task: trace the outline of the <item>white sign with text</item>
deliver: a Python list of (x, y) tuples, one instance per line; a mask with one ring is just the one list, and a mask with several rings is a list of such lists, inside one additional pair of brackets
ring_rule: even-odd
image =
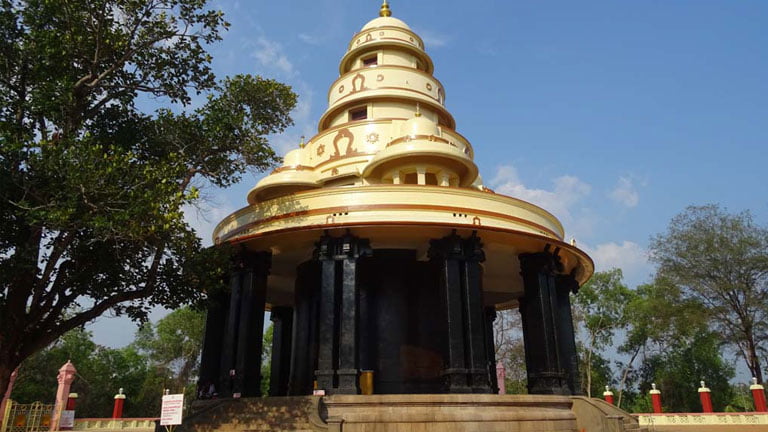
[(165, 426), (178, 425), (182, 424), (182, 420), (184, 400), (184, 394), (172, 394), (162, 396), (162, 401), (160, 421), (160, 426)]

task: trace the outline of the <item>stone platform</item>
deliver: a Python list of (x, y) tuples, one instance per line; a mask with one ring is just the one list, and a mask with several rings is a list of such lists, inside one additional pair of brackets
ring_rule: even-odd
[(297, 431), (362, 432), (434, 432), (474, 431), (493, 432), (497, 431), (534, 432), (577, 431), (576, 414), (571, 410), (572, 402), (570, 398), (561, 396), (461, 394), (429, 395), (401, 395), (347, 396), (349, 395), (228, 399), (196, 402), (191, 413), (177, 432)]

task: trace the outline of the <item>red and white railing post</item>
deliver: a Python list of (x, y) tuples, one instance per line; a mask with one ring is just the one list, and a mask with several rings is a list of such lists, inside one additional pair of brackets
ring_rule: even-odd
[(605, 386), (605, 390), (603, 393), (604, 400), (610, 404), (614, 405), (614, 394), (611, 390), (610, 392), (609, 386)]
[(649, 392), (651, 398), (653, 410), (654, 413), (662, 413), (661, 391), (656, 388), (656, 384), (652, 382), (652, 388)]
[(768, 412), (768, 408), (766, 406), (766, 400), (765, 393), (763, 385), (759, 384), (756, 378), (752, 377), (752, 384), (750, 388), (753, 398), (755, 407), (755, 411), (760, 412)]
[(698, 390), (699, 395), (702, 407), (702, 412), (707, 413), (712, 413), (713, 411), (711, 396), (711, 390), (705, 386), (705, 381), (701, 380), (700, 383), (700, 387)]
[(114, 406), (113, 411), (112, 418), (116, 419), (118, 418), (122, 418), (124, 405), (126, 396), (123, 392), (123, 388), (120, 388), (118, 393), (114, 397)]

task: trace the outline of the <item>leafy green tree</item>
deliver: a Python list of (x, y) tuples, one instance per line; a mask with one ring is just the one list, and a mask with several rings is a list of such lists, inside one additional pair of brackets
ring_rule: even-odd
[(721, 412), (732, 399), (731, 388), (729, 381), (734, 375), (734, 370), (722, 357), (720, 349), (720, 339), (717, 334), (706, 331), (695, 335), (689, 339), (667, 346), (665, 350), (649, 358), (643, 363), (641, 375), (642, 379), (641, 389), (646, 393), (654, 382), (662, 392), (662, 400), (667, 412), (697, 412), (702, 409), (697, 389), (701, 380), (705, 380), (706, 384), (712, 391), (713, 408)]
[(621, 373), (619, 383), (617, 405), (622, 406), (625, 390), (629, 388), (628, 382), (630, 375), (637, 372), (636, 361), (663, 351), (669, 346), (676, 345), (688, 340), (702, 331), (706, 332), (708, 324), (701, 304), (694, 300), (685, 298), (681, 289), (670, 281), (658, 276), (652, 283), (642, 285), (637, 288), (626, 308), (627, 330), (623, 343), (618, 347), (618, 352), (629, 356), (628, 360), (621, 364)]
[(612, 345), (615, 332), (626, 327), (627, 323), (627, 305), (632, 299), (634, 294), (622, 281), (623, 276), (620, 269), (615, 269), (605, 272), (598, 272), (582, 287), (574, 298), (575, 315), (580, 323), (581, 331), (577, 334), (584, 334), (585, 338), (581, 344), (584, 351), (583, 360), (586, 379), (581, 381), (587, 396), (592, 397), (594, 368), (596, 353)]
[(135, 416), (142, 417), (155, 415), (159, 410), (159, 397), (162, 391), (162, 386), (157, 390), (156, 395), (148, 394), (144, 388), (152, 378), (152, 372), (148, 366), (148, 359), (132, 347), (113, 349), (100, 346), (91, 341), (91, 333), (77, 328), (67, 333), (49, 347), (28, 358), (20, 368), (20, 374), (11, 397), (18, 402), (27, 403), (38, 401), (53, 403), (57, 386), (56, 380), (58, 368), (68, 360), (72, 361), (79, 372), (72, 386), (72, 391), (78, 393), (77, 413), (79, 417), (108, 417), (112, 411), (114, 396), (121, 387), (128, 397), (124, 412), (125, 416)]
[(659, 266), (659, 273), (681, 287), (685, 296), (698, 301), (704, 306), (717, 331), (742, 355), (752, 375), (762, 382), (763, 378), (761, 359), (768, 351), (768, 304), (765, 300), (768, 295), (768, 229), (755, 224), (749, 211), (733, 215), (716, 205), (692, 206), (672, 219), (666, 232), (653, 238), (650, 246), (651, 257)]
[(274, 329), (274, 325), (270, 323), (263, 335), (262, 354), (261, 381), (261, 392), (262, 396), (267, 396), (269, 393), (271, 374), (271, 362), (272, 348)]
[[(151, 306), (161, 304), (171, 308), (198, 300), (205, 291), (218, 284), (228, 261), (223, 248), (203, 249), (194, 231), (184, 222), (182, 208), (200, 200), (198, 185), (209, 184), (222, 187), (234, 184), (247, 169), (264, 170), (277, 160), (266, 138), (291, 124), (289, 113), (297, 101), (290, 88), (274, 81), (243, 75), (216, 81), (205, 46), (218, 40), (227, 25), (221, 13), (206, 7), (207, 0), (0, 0), (0, 133), (0, 395), (5, 391), (11, 373), (21, 362), (69, 331), (87, 323), (109, 310), (141, 319)], [(191, 92), (207, 94), (206, 102), (197, 109), (177, 114), (163, 108), (152, 115), (140, 112), (135, 103), (141, 93), (188, 105)]]
[(588, 363), (586, 360), (587, 353), (583, 346), (579, 346), (579, 355), (581, 359), (579, 363), (580, 375), (580, 379), (582, 383), (590, 382), (590, 387), (584, 393), (597, 396), (602, 395), (606, 386), (613, 386), (615, 380), (613, 376), (613, 372), (610, 361), (598, 352), (592, 352), (590, 361)]
[(134, 344), (138, 349), (145, 353), (150, 362), (152, 367), (163, 371), (165, 375), (173, 378), (165, 386), (173, 391), (183, 391), (189, 388), (194, 388), (194, 380), (198, 373), (205, 321), (205, 313), (190, 307), (183, 307), (172, 312), (160, 320), (156, 324), (148, 323), (143, 324), (137, 332)]
[(504, 383), (498, 383), (499, 386), (504, 386), (508, 394), (527, 394), (527, 373), (526, 369), (524, 344), (522, 334), (522, 324), (520, 315), (518, 310), (505, 310), (498, 313), (497, 318), (494, 323), (494, 335), (495, 359), (503, 364), (505, 368), (506, 378)]

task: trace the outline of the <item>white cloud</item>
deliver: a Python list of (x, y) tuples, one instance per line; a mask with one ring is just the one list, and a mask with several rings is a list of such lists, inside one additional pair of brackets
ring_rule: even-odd
[(251, 52), (251, 56), (259, 61), (262, 66), (268, 68), (274, 68), (288, 76), (293, 76), (295, 72), (293, 65), (284, 53), (282, 46), (277, 42), (268, 39), (260, 35), (255, 41), (256, 48)]
[(316, 36), (305, 33), (300, 33), (299, 32), (298, 37), (301, 41), (314, 46), (318, 46), (322, 44), (322, 39)]
[(422, 39), (424, 43), (427, 48), (436, 48), (445, 46), (450, 41), (450, 37), (429, 30), (421, 29), (414, 29), (414, 32), (418, 34)]
[(620, 177), (614, 189), (610, 192), (609, 197), (616, 202), (626, 207), (631, 208), (636, 207), (639, 202), (639, 195), (632, 179), (625, 177)]
[(573, 208), (591, 193), (591, 186), (574, 176), (567, 175), (558, 177), (552, 180), (554, 186), (551, 190), (531, 188), (527, 187), (519, 178), (516, 168), (511, 165), (499, 166), (496, 176), (490, 183), (496, 192), (530, 202), (551, 212), (557, 217), (565, 222), (573, 220)]
[(602, 243), (593, 248), (586, 245), (578, 245), (591, 256), (595, 264), (597, 271), (604, 271), (616, 268), (620, 268), (624, 275), (625, 282), (631, 287), (647, 281), (648, 277), (652, 272), (652, 268), (648, 258), (648, 251), (635, 242), (625, 240), (619, 244), (615, 242)]

